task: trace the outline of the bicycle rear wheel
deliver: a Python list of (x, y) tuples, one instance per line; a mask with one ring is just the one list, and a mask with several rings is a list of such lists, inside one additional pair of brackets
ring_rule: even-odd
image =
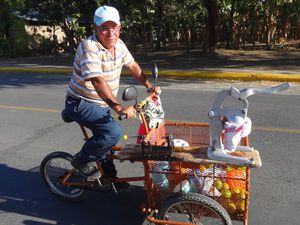
[(165, 202), (160, 208), (158, 215), (158, 219), (165, 220), (195, 224), (204, 225), (232, 225), (232, 222), (227, 212), (219, 203), (212, 199), (206, 196), (200, 194), (194, 193), (190, 193), (186, 194), (182, 194), (174, 197)]
[[(80, 188), (81, 187), (67, 186), (62, 184), (62, 178), (73, 168), (70, 162), (72, 158), (71, 154), (64, 152), (53, 152), (45, 157), (42, 162), (40, 168), (40, 172), (43, 179), (46, 184), (49, 188), (51, 192), (62, 198), (70, 200), (79, 200), (83, 197), (87, 190)], [(79, 174), (67, 178), (71, 181), (76, 182), (84, 181), (85, 178)]]

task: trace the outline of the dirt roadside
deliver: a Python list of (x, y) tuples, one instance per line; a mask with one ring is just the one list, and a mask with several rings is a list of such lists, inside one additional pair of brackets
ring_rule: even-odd
[[(159, 69), (178, 70), (215, 70), (213, 69), (233, 71), (239, 70), (260, 71), (271, 71), (291, 74), (296, 73), (300, 74), (300, 50), (286, 51), (281, 50), (267, 51), (258, 50), (256, 51), (234, 50), (217, 50), (215, 54), (205, 53), (200, 50), (182, 51), (168, 51), (133, 53), (135, 60), (140, 63), (141, 67), (147, 69), (151, 68), (152, 64), (156, 63)], [(7, 65), (23, 64), (36, 65), (47, 65), (72, 66), (74, 55), (61, 55), (57, 56), (42, 56), (10, 59), (4, 58), (0, 58), (0, 66)]]

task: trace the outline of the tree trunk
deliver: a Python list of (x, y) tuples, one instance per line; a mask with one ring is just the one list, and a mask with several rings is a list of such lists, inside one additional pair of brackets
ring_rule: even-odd
[(157, 37), (156, 46), (156, 50), (160, 50), (161, 48), (161, 43), (162, 31), (161, 33), (162, 29), (162, 24), (161, 24), (163, 13), (163, 5), (162, 1), (157, 1), (155, 5), (156, 5), (157, 19)]
[(236, 2), (235, 0), (231, 0), (231, 6), (230, 17), (228, 27), (227, 31), (228, 29), (227, 40), (226, 49), (232, 49), (232, 45), (233, 33), (233, 27), (234, 21), (232, 20), (234, 20), (233, 16), (234, 18), (235, 8), (235, 2)]
[(241, 15), (239, 19), (236, 31), (236, 34), (234, 44), (234, 48), (236, 49), (240, 49), (242, 34), (243, 21), (242, 23), (243, 18), (241, 17), (244, 15)]
[(205, 0), (205, 6), (207, 10), (208, 14), (207, 20), (206, 31), (206, 35), (203, 48), (204, 51), (215, 52), (216, 47), (217, 43), (217, 39), (218, 19), (218, 15), (217, 4), (217, 0)]
[(63, 24), (62, 27), (63, 31), (64, 31), (69, 44), (66, 49), (69, 49), (69, 52), (73, 52), (76, 51), (77, 47), (77, 41), (75, 37), (74, 32), (70, 26), (68, 24), (67, 19), (65, 19)]
[(286, 38), (287, 38), (287, 34), (289, 25), (289, 19), (288, 8), (287, 4), (289, 3), (284, 3), (280, 12), (280, 21), (277, 26), (277, 41), (278, 43), (282, 43), (285, 42)]
[(12, 19), (11, 14), (12, 16), (12, 10), (9, 4), (7, 3), (3, 3), (5, 4), (1, 6), (2, 8), (2, 13), (0, 14), (1, 18), (0, 17), (3, 28), (3, 37), (7, 42), (9, 44), (9, 48), (12, 48), (13, 46), (13, 41), (11, 35), (12, 37)]
[(52, 30), (53, 44), (53, 51), (54, 55), (58, 55), (58, 47), (57, 49), (58, 45), (57, 47), (58, 42), (57, 37), (55, 33), (56, 32), (56, 28), (55, 25), (52, 25)]
[(256, 41), (258, 38), (257, 36), (258, 32), (258, 21), (257, 23), (258, 13), (256, 7), (254, 7), (251, 9), (250, 18), (250, 23), (252, 24), (251, 26), (250, 37), (251, 35), (250, 39), (252, 44), (252, 49), (255, 50), (255, 45)]
[(300, 39), (300, 17), (297, 22), (296, 28), (296, 32), (295, 39)]
[(275, 23), (274, 18), (274, 4), (272, 1), (268, 4), (271, 4), (267, 7), (266, 12), (267, 17), (266, 26), (266, 37), (267, 35), (266, 46), (269, 51), (271, 48), (272, 43), (274, 38), (274, 32), (275, 26), (274, 28)]

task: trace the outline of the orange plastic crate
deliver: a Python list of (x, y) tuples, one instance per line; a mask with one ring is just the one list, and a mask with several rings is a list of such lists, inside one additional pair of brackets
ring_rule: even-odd
[[(162, 201), (174, 193), (183, 192), (194, 192), (208, 196), (214, 199), (222, 205), (228, 212), (232, 219), (243, 221), (248, 217), (248, 215), (250, 180), (250, 167), (242, 167), (222, 165), (215, 163), (212, 164), (171, 162), (163, 161), (149, 161), (149, 172), (152, 179), (152, 191), (156, 202), (157, 201)], [(209, 144), (209, 128), (208, 124), (196, 123), (178, 123), (166, 122), (164, 128), (160, 128), (157, 132), (152, 131), (152, 135), (155, 134), (155, 142), (157, 143), (164, 138), (160, 136), (165, 133), (160, 131), (166, 129), (167, 134), (172, 134), (177, 139), (182, 139), (188, 142), (191, 146), (196, 147), (207, 148)], [(244, 145), (247, 143), (245, 139), (241, 144)]]

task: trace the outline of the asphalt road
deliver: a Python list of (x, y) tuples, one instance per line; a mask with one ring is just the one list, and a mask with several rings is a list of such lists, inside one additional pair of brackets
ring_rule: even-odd
[[(82, 136), (77, 124), (64, 124), (60, 118), (60, 111), (63, 106), (65, 87), (68, 81), (66, 75), (54, 74), (50, 75), (36, 74), (0, 73), (0, 111), (1, 115), (0, 130), (0, 155), (0, 225), (46, 225), (50, 224), (73, 225), (99, 225), (142, 224), (144, 218), (140, 211), (139, 207), (145, 200), (142, 184), (136, 183), (130, 191), (121, 193), (117, 195), (113, 194), (89, 193), (81, 203), (66, 202), (57, 198), (50, 193), (41, 181), (39, 173), (39, 165), (43, 158), (49, 153), (56, 150), (62, 150), (72, 153), (76, 153), (82, 145)], [(293, 89), (281, 94), (251, 96), (249, 100), (250, 104), (249, 115), (253, 122), (253, 130), (250, 137), (250, 144), (260, 151), (263, 167), (252, 170), (249, 218), (249, 225), (299, 225), (300, 197), (300, 162), (299, 146), (300, 128), (299, 112), (300, 88), (296, 82)], [(208, 121), (207, 113), (211, 102), (216, 92), (233, 85), (239, 88), (249, 87), (263, 87), (279, 84), (274, 82), (255, 82), (247, 83), (194, 80), (161, 80), (159, 83), (163, 90), (162, 99), (167, 118), (173, 120), (199, 121), (204, 122)], [(118, 164), (120, 176), (140, 174), (142, 165), (125, 163)], [(137, 121), (129, 120), (120, 122), (126, 134), (135, 134), (137, 127)], [(126, 86), (136, 83), (126, 78), (121, 81), (121, 90)], [(141, 97), (147, 95), (140, 88)], [(135, 141), (129, 138), (128, 142)]]

